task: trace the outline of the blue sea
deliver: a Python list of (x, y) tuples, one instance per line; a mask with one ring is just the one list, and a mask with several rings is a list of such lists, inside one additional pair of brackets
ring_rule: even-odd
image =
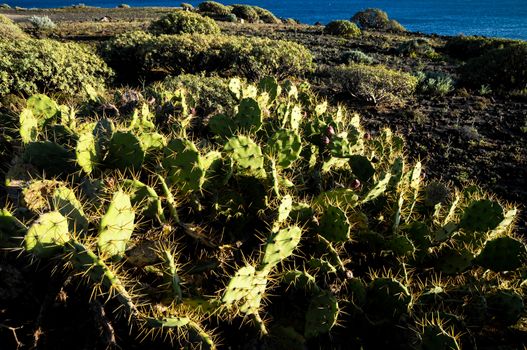
[[(261, 6), (270, 10), (280, 17), (297, 19), (304, 23), (312, 24), (316, 22), (326, 23), (336, 19), (348, 19), (356, 12), (366, 8), (380, 8), (388, 12), (390, 17), (397, 20), (410, 30), (426, 33), (433, 33), (449, 35), (480, 35), (498, 37), (504, 37), (527, 40), (527, 0), (280, 0), (241, 0), (229, 1), (221, 1), (226, 4), (243, 3)], [(149, 0), (145, 1), (123, 0), (118, 1), (80, 0), (87, 5), (105, 7), (114, 7), (122, 3), (126, 3), (131, 6), (179, 6), (180, 1)], [(12, 6), (31, 7), (59, 7), (77, 4), (71, 1), (58, 0), (42, 1), (22, 0), (12, 1), (6, 0)], [(184, 1), (196, 5), (201, 1)]]

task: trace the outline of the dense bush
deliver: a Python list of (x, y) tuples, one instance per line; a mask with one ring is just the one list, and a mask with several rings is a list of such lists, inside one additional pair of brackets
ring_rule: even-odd
[(420, 38), (418, 39), (413, 39), (402, 43), (398, 46), (397, 51), (400, 54), (411, 57), (423, 57), (434, 58), (439, 57), (435, 50), (427, 39)]
[(361, 64), (354, 64), (347, 66), (343, 66), (337, 67), (332, 70), (332, 75), (335, 82), (345, 91), (354, 97), (361, 101), (377, 105), (387, 103), (402, 103), (404, 98), (408, 97), (414, 93), (417, 85), (417, 78), (409, 74), (389, 69), (383, 66), (372, 66)]
[(282, 21), (273, 14), (273, 13), (266, 9), (256, 6), (252, 6), (252, 8), (256, 11), (258, 15), (260, 20), (265, 23), (274, 24), (281, 23)]
[(115, 68), (117, 72), (129, 77), (138, 73), (146, 75), (153, 70), (162, 70), (172, 74), (204, 72), (216, 72), (225, 76), (242, 74), (249, 79), (255, 79), (266, 75), (273, 74), (283, 78), (292, 75), (299, 75), (311, 69), (313, 56), (310, 51), (299, 44), (281, 40), (215, 35), (186, 34), (180, 35), (164, 35), (157, 37), (141, 32), (137, 32), (117, 36), (102, 47), (103, 55), (110, 66)]
[(0, 41), (0, 94), (19, 93), (28, 95), (43, 91), (71, 95), (81, 93), (88, 84), (96, 89), (103, 87), (106, 80), (111, 77), (112, 73), (102, 59), (86, 46), (73, 43), (61, 43), (51, 40), (40, 40), (29, 39), (14, 41)]
[(183, 10), (188, 11), (192, 11), (194, 10), (194, 6), (192, 4), (186, 3), (181, 3), (180, 6)]
[(454, 81), (451, 76), (447, 74), (439, 72), (418, 72), (416, 76), (418, 80), (417, 90), (421, 93), (429, 95), (437, 95), (442, 96), (446, 95), (451, 92), (454, 88)]
[(356, 24), (347, 20), (337, 20), (329, 22), (325, 27), (324, 32), (328, 34), (340, 36), (348, 38), (352, 38), (357, 37), (361, 35), (361, 31)]
[(197, 13), (185, 11), (176, 11), (166, 15), (157, 20), (152, 22), (149, 30), (156, 34), (181, 34), (185, 33), (214, 34), (220, 34), (220, 29), (214, 20), (208, 17), (204, 17)]
[(185, 74), (175, 77), (168, 77), (163, 81), (152, 84), (148, 89), (148, 93), (157, 99), (155, 101), (165, 101), (169, 95), (180, 89), (184, 89), (187, 101), (191, 107), (196, 109), (196, 114), (201, 117), (207, 117), (213, 114), (226, 113), (231, 113), (236, 105), (236, 100), (231, 93), (227, 93), (229, 86), (229, 79), (217, 77), (209, 77), (198, 75)]
[(359, 63), (364, 64), (368, 64), (370, 65), (376, 63), (376, 60), (372, 57), (359, 50), (351, 50), (343, 53), (341, 57), (341, 62), (344, 64)]
[(232, 14), (236, 15), (239, 18), (251, 23), (255, 23), (259, 20), (259, 16), (257, 12), (252, 6), (248, 5), (241, 5), (235, 4), (237, 5), (232, 5)]
[(43, 32), (48, 31), (50, 31), (56, 28), (56, 24), (47, 16), (30, 16), (29, 21), (35, 30)]
[(372, 29), (376, 30), (385, 31), (402, 32), (407, 30), (396, 21), (389, 19), (387, 13), (379, 9), (370, 8), (359, 12), (354, 15), (350, 20), (355, 23), (362, 29)]
[(213, 1), (204, 1), (198, 5), (198, 10), (203, 13), (215, 15), (227, 15), (231, 12), (231, 8), (220, 3)]
[(445, 46), (445, 51), (452, 57), (464, 60), (477, 57), (491, 50), (506, 47), (520, 43), (522, 41), (502, 38), (490, 38), (478, 36), (456, 36), (449, 38)]
[(6, 40), (19, 40), (27, 37), (26, 33), (10, 19), (3, 15), (0, 15), (0, 38)]
[(509, 90), (524, 89), (527, 85), (527, 43), (519, 43), (502, 48), (491, 50), (479, 57), (468, 60), (465, 65), (461, 67), (461, 79), (471, 87), (478, 88), (483, 85), (487, 85), (494, 89), (504, 92)]

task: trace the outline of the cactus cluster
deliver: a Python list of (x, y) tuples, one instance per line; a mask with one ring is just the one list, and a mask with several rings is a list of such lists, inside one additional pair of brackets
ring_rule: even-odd
[(75, 111), (40, 94), (29, 99), (20, 116), (18, 147), (7, 173), (8, 205), (0, 211), (0, 246), (50, 262), (89, 284), (101, 300), (115, 300), (141, 339), (153, 335), (182, 346), (213, 348), (236, 341), (228, 329), (237, 326), (252, 328), (262, 334), (261, 342), (276, 348), (324, 347), (328, 339), (357, 348), (381, 348), (398, 343), (402, 349), (458, 349), (482, 342), (489, 327), (503, 332), (503, 340), (524, 314), (527, 249), (522, 239), (514, 235), (515, 207), (503, 205), (474, 186), (460, 190), (422, 179), (422, 164), (406, 161), (404, 140), (386, 128), (373, 137), (362, 129), (359, 116), (319, 100), (306, 83), (298, 85), (268, 77), (254, 86), (233, 78), (226, 93), (239, 103), (232, 112), (201, 119), (187, 106), (185, 90), (167, 91), (164, 98), (149, 104), (138, 93), (134, 108), (121, 108), (115, 117), (90, 113), (77, 116)]

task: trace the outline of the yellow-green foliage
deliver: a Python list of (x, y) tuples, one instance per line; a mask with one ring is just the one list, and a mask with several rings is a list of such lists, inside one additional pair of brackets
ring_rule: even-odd
[(198, 5), (198, 10), (203, 13), (211, 14), (216, 15), (227, 15), (232, 11), (229, 7), (217, 2), (213, 1), (204, 1)]
[(256, 22), (259, 20), (259, 16), (255, 9), (252, 6), (248, 5), (234, 5), (233, 4), (231, 13), (237, 16), (237, 17), (252, 23)]
[(102, 88), (106, 82), (113, 74), (101, 58), (94, 53), (89, 47), (74, 43), (62, 43), (52, 40), (43, 40), (27, 39), (21, 40), (0, 41), (0, 95), (11, 93), (20, 93), (28, 95), (44, 91), (72, 95), (82, 92), (87, 85), (97, 89)]
[(157, 37), (141, 32), (136, 32), (118, 36), (106, 44), (102, 49), (103, 54), (110, 66), (115, 68), (118, 73), (125, 77), (148, 73), (153, 70), (163, 70), (170, 74), (205, 72), (215, 72), (225, 76), (243, 75), (249, 79), (253, 80), (266, 75), (275, 75), (280, 78), (301, 75), (313, 68), (313, 57), (310, 51), (300, 44), (287, 41), (262, 38), (215, 35), (187, 34), (177, 35), (162, 35)]
[(354, 97), (364, 102), (376, 104), (400, 102), (406, 97), (412, 95), (415, 91), (417, 84), (417, 78), (409, 74), (402, 72), (389, 69), (382, 65), (376, 66), (372, 66), (361, 64), (353, 64), (349, 66), (336, 67), (333, 71), (333, 75), (336, 82), (340, 85), (343, 90), (348, 92)]
[(282, 21), (273, 14), (273, 13), (266, 9), (256, 6), (252, 6), (252, 8), (256, 11), (258, 15), (260, 20), (265, 23), (275, 24), (277, 23), (281, 23)]
[(214, 20), (208, 17), (204, 17), (197, 13), (186, 11), (175, 11), (175, 12), (168, 14), (151, 23), (150, 30), (155, 34), (181, 34), (185, 33), (214, 34), (220, 34), (220, 29)]
[(371, 29), (385, 31), (400, 32), (407, 31), (401, 24), (394, 20), (389, 20), (387, 13), (379, 9), (370, 8), (359, 12), (354, 15), (350, 20), (355, 23), (362, 29)]
[(26, 33), (11, 20), (7, 17), (3, 15), (0, 15), (0, 38), (6, 40), (18, 40), (23, 39), (28, 37)]
[(349, 38), (357, 37), (361, 35), (361, 31), (355, 23), (345, 20), (336, 20), (327, 24), (324, 30), (327, 34), (335, 35), (344, 37)]

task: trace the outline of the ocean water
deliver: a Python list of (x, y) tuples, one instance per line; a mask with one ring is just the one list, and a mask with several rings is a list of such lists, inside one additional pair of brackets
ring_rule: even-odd
[[(280, 0), (242, 0), (234, 1), (224, 0), (224, 4), (243, 3), (261, 6), (270, 10), (280, 17), (288, 17), (297, 19), (304, 23), (312, 24), (318, 21), (324, 23), (337, 19), (348, 19), (355, 13), (363, 9), (372, 7), (384, 9), (390, 17), (397, 20), (410, 30), (426, 33), (434, 33), (448, 35), (480, 35), (498, 37), (503, 37), (527, 40), (527, 0)], [(90, 0), (79, 0), (84, 4), (93, 6), (108, 7), (114, 7), (122, 3), (126, 3), (132, 6), (179, 6), (179, 1), (148, 0), (144, 1), (124, 0), (112, 1)], [(75, 4), (74, 0), (55, 0), (45, 1), (23, 0), (6, 0), (11, 6), (34, 7), (60, 7)], [(202, 1), (182, 0), (195, 5)]]

